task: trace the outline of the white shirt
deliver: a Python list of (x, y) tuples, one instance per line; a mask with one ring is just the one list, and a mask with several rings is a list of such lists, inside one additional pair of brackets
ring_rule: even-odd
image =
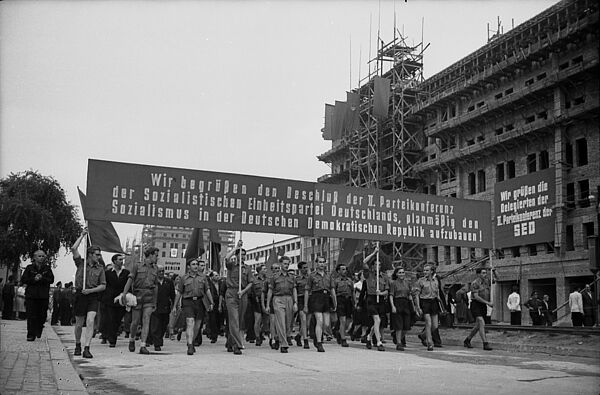
[(569, 295), (569, 305), (571, 312), (572, 313), (576, 312), (581, 313), (583, 313), (583, 304), (582, 297), (580, 293), (576, 291), (575, 291)]
[(520, 295), (516, 292), (514, 292), (509, 295), (507, 302), (507, 306), (510, 311), (521, 311), (520, 299)]

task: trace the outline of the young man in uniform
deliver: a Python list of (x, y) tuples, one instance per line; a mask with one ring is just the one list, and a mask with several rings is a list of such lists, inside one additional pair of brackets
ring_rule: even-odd
[(347, 266), (343, 264), (338, 264), (336, 270), (339, 275), (333, 280), (334, 284), (335, 293), (337, 301), (337, 310), (336, 310), (339, 322), (339, 335), (340, 345), (343, 347), (349, 347), (346, 339), (347, 333), (347, 320), (351, 319), (353, 311), (353, 306), (356, 304), (355, 293), (353, 292), (354, 284), (353, 280), (347, 275)]
[(34, 341), (36, 337), (40, 339), (47, 317), (47, 313), (49, 301), (49, 294), (50, 286), (54, 281), (54, 276), (50, 267), (46, 261), (46, 254), (43, 250), (38, 250), (33, 253), (32, 263), (25, 268), (21, 278), (21, 282), (27, 285), (25, 293), (25, 303), (27, 314), (27, 341)]
[[(74, 355), (81, 355), (86, 358), (91, 358), (93, 357), (89, 350), (94, 330), (94, 325), (96, 314), (98, 310), (99, 293), (105, 290), (106, 285), (105, 272), (100, 262), (102, 255), (99, 247), (91, 246), (87, 249), (87, 253), (86, 263), (81, 257), (78, 251), (78, 247), (83, 239), (87, 234), (87, 228), (82, 233), (71, 248), (73, 255), (73, 259), (77, 268), (75, 278), (75, 290), (74, 313), (76, 321), (74, 330), (76, 343)], [(86, 324), (85, 348), (82, 355), (81, 349), (81, 337), (84, 320)], [(85, 284), (83, 280), (84, 266), (86, 275)]]
[(275, 323), (277, 334), (281, 347), (281, 353), (287, 353), (291, 340), (291, 336), (294, 314), (297, 310), (297, 294), (295, 278), (288, 270), (291, 259), (288, 257), (284, 256), (280, 258), (281, 270), (269, 280), (267, 299), (267, 309), (270, 309), (270, 302), (273, 297), (273, 306), (275, 317)]
[(302, 307), (305, 305), (305, 291), (308, 278), (308, 266), (307, 262), (302, 261), (298, 263), (299, 273), (296, 278), (296, 283), (298, 299), (300, 326), (300, 333), (296, 335), (296, 342), (298, 346), (303, 345), (303, 349), (309, 349), (308, 336), (308, 325), (307, 314)]
[(314, 343), (318, 352), (325, 352), (322, 343), (323, 327), (329, 325), (329, 313), (330, 309), (329, 300), (330, 293), (334, 304), (333, 309), (337, 309), (337, 301), (335, 295), (335, 290), (330, 277), (325, 271), (326, 260), (322, 257), (318, 257), (316, 261), (316, 271), (309, 275), (304, 295), (304, 310), (305, 314), (311, 313), (315, 315), (316, 322)]
[(158, 271), (156, 263), (158, 258), (159, 249), (155, 247), (149, 247), (144, 252), (145, 260), (141, 263), (135, 263), (133, 266), (126, 284), (123, 291), (122, 304), (126, 304), (126, 295), (132, 288), (132, 293), (137, 297), (137, 305), (132, 308), (132, 320), (130, 328), (129, 352), (135, 352), (135, 336), (140, 320), (142, 321), (141, 342), (139, 353), (146, 355), (150, 354), (146, 347), (146, 341), (149, 331), (151, 314), (156, 309), (158, 275)]
[(483, 350), (492, 350), (487, 341), (485, 330), (485, 323), (484, 319), (487, 313), (487, 306), (494, 307), (490, 300), (490, 282), (486, 275), (487, 271), (484, 267), (476, 269), (477, 278), (472, 282), (471, 287), (472, 294), (471, 311), (476, 321), (475, 326), (464, 341), (464, 346), (472, 349), (471, 340), (479, 331), (483, 344)]
[[(416, 300), (417, 315), (424, 317), (425, 321), (426, 346), (428, 351), (433, 351), (434, 343), (433, 345), (432, 332), (436, 331), (438, 327), (438, 315), (441, 310), (440, 305), (441, 301), (439, 291), (439, 285), (438, 281), (433, 275), (432, 265), (426, 264), (423, 268), (424, 276), (419, 279), (415, 286), (414, 296)], [(483, 316), (485, 316), (485, 308)]]
[(254, 277), (253, 285), (249, 305), (252, 309), (254, 316), (254, 331), (256, 338), (255, 346), (259, 347), (262, 345), (263, 337), (263, 333), (268, 332), (267, 328), (263, 327), (263, 323), (268, 323), (269, 314), (265, 311), (263, 311), (261, 297), (266, 280), (266, 274), (265, 265), (259, 264), (256, 268), (257, 273)]
[[(212, 295), (209, 291), (209, 287), (207, 281), (207, 277), (199, 271), (199, 264), (198, 260), (192, 260), (189, 264), (189, 270), (178, 283), (178, 291), (174, 306), (177, 306), (180, 298), (182, 298), (182, 310), (186, 319), (187, 355), (193, 355), (195, 351), (194, 344), (194, 340), (198, 334), (203, 323), (206, 312), (211, 310), (214, 306)], [(209, 306), (204, 306), (203, 300), (205, 296), (208, 298)]]

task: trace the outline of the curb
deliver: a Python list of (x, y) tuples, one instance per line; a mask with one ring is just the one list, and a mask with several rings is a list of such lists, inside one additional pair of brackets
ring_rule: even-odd
[(87, 394), (87, 391), (72, 363), (68, 353), (54, 329), (51, 325), (52, 330), (47, 330), (47, 343), (58, 389), (60, 394)]

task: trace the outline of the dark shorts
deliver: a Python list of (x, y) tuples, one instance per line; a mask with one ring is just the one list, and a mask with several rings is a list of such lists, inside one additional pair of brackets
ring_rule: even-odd
[(473, 300), (472, 299), (470, 308), (471, 312), (474, 317), (483, 317), (485, 318), (487, 314), (487, 305), (483, 303)]
[(249, 306), (252, 312), (253, 311), (255, 313), (261, 313), (262, 315), (262, 309), (260, 301), (260, 299), (257, 300), (255, 297), (250, 297), (249, 300)]
[(309, 296), (308, 307), (310, 313), (321, 312), (329, 312), (330, 308), (330, 300), (329, 293), (315, 292)]
[(182, 304), (182, 310), (184, 315), (186, 319), (189, 318), (193, 318), (200, 321), (204, 320), (205, 314), (205, 308), (201, 297), (196, 300), (188, 299), (183, 299)]
[(99, 303), (98, 300), (98, 294), (96, 293), (85, 295), (77, 291), (75, 295), (74, 308), (74, 316), (86, 316), (89, 311), (97, 312)]
[(379, 302), (377, 302), (377, 295), (368, 295), (367, 300), (367, 312), (369, 316), (374, 316), (376, 315), (381, 317), (386, 314), (386, 299), (383, 295), (379, 297)]
[(394, 330), (404, 330), (406, 331), (411, 329), (411, 314), (410, 301), (405, 298), (394, 298), (394, 304), (397, 312), (391, 314), (392, 325)]
[(436, 315), (440, 313), (439, 303), (437, 299), (420, 299), (420, 306), (424, 314)]
[(305, 301), (304, 296), (300, 296), (299, 294), (298, 299), (298, 310), (301, 311), (304, 309)]
[(353, 309), (352, 298), (349, 296), (338, 296), (337, 299), (337, 315), (340, 317), (348, 317), (348, 318), (352, 317)]

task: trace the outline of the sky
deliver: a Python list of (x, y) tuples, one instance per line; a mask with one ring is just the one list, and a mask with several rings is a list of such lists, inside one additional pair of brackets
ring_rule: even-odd
[[(406, 37), (409, 44), (430, 44), (424, 55), (424, 75), (426, 79), (487, 43), (487, 23), (494, 29), (499, 16), (505, 32), (553, 5), (555, 1), (537, 0), (337, 1), (47, 1), (4, 1), (0, 3), (0, 177), (31, 169), (55, 178), (65, 189), (69, 202), (78, 206), (77, 186), (85, 191), (88, 159), (94, 159), (312, 181), (331, 170), (315, 157), (331, 148), (331, 143), (321, 138), (325, 104), (345, 99), (345, 91), (357, 87), (359, 78), (365, 78), (378, 34), (385, 43), (393, 39), (394, 27)], [(55, 272), (56, 280), (70, 281), (75, 270), (70, 257), (60, 252)], [(286, 235), (244, 234), (244, 243), (249, 248), (290, 237)], [(123, 242), (141, 233), (141, 225), (114, 224)]]

